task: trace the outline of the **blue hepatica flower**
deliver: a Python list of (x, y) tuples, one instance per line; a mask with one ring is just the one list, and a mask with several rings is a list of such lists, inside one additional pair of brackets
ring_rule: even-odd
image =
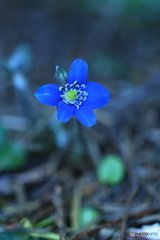
[(108, 103), (110, 96), (109, 91), (100, 84), (95, 82), (87, 82), (88, 74), (88, 65), (83, 59), (77, 59), (72, 62), (67, 78), (67, 82), (64, 84), (59, 86), (55, 84), (49, 84), (41, 86), (35, 93), (36, 97), (40, 103), (53, 106), (57, 106), (58, 108), (57, 116), (58, 120), (64, 123), (68, 121), (73, 115), (85, 126), (89, 127), (93, 126), (96, 122), (96, 116), (92, 109), (96, 109), (100, 108), (104, 106)]

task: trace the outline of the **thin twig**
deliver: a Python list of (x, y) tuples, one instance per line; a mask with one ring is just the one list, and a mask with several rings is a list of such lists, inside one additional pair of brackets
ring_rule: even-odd
[[(123, 220), (124, 219), (120, 218), (119, 219), (107, 222), (94, 228), (94, 229), (80, 233), (71, 238), (70, 240), (77, 240), (85, 237), (86, 236), (91, 235), (101, 230), (102, 229), (107, 227), (116, 225), (122, 222)], [(152, 209), (150, 208), (146, 210), (138, 213), (135, 213), (131, 215), (129, 215), (128, 219), (135, 218), (139, 218), (144, 216), (155, 211), (159, 211), (160, 209)]]
[(54, 203), (56, 211), (57, 220), (57, 224), (60, 236), (60, 240), (66, 240), (66, 235), (64, 230), (65, 226), (64, 221), (64, 214), (62, 200), (62, 187), (60, 185), (56, 185), (54, 189), (54, 193), (52, 198), (52, 202)]
[(131, 204), (132, 203), (135, 196), (137, 192), (138, 188), (137, 182), (134, 182), (130, 195), (128, 199), (126, 208), (124, 216), (122, 222), (121, 227), (121, 231), (120, 231), (121, 233), (120, 240), (124, 240), (125, 236), (126, 229), (127, 225), (127, 221), (129, 217), (129, 211)]

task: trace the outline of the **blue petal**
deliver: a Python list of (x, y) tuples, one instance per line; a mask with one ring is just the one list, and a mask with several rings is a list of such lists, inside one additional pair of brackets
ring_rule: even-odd
[(86, 84), (86, 88), (84, 89), (88, 94), (87, 98), (85, 102), (85, 103), (93, 109), (97, 109), (102, 107), (106, 105), (108, 102), (110, 98), (110, 94), (108, 90), (100, 84), (95, 82), (87, 82)]
[(81, 108), (80, 109), (74, 108), (74, 116), (85, 126), (89, 127), (93, 126), (96, 122), (96, 116), (95, 114), (90, 107), (83, 105), (79, 107)]
[(64, 103), (63, 101), (60, 101), (58, 105), (57, 119), (61, 122), (65, 123), (66, 122), (72, 117), (73, 113), (73, 105)]
[(82, 84), (86, 82), (88, 77), (88, 65), (84, 60), (80, 59), (77, 59), (73, 61), (68, 74), (68, 83), (70, 83), (70, 84), (76, 81), (78, 81), (78, 84)]
[(53, 106), (57, 106), (59, 101), (60, 101), (60, 95), (59, 86), (54, 84), (46, 84), (48, 85), (44, 85), (39, 88), (35, 93), (36, 98), (37, 98), (40, 103)]

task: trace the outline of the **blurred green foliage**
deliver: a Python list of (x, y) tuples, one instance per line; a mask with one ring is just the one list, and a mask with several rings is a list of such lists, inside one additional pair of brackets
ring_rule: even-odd
[(38, 238), (34, 238), (34, 237), (28, 235), (25, 231), (21, 230), (16, 230), (12, 231), (5, 231), (0, 233), (0, 239), (3, 240), (38, 240)]
[(19, 168), (25, 164), (26, 160), (26, 153), (24, 149), (22, 148), (20, 144), (11, 142), (12, 143), (7, 143), (0, 145), (0, 169), (1, 171), (6, 170), (15, 170)]
[(56, 221), (56, 217), (54, 216), (50, 216), (52, 217), (49, 217), (45, 219), (44, 219), (41, 221), (37, 223), (36, 222), (36, 227), (39, 228), (45, 227), (49, 225), (54, 223)]
[(97, 220), (100, 218), (100, 213), (96, 210), (93, 208), (89, 207), (85, 207), (81, 209), (80, 212), (80, 226), (84, 227), (88, 225), (92, 224)]
[[(130, 13), (134, 14), (135, 12), (138, 13), (139, 13), (137, 17), (143, 17), (145, 13), (146, 17), (148, 14), (153, 17), (155, 16), (155, 13), (158, 13), (160, 9), (160, 2), (156, 0), (99, 0), (101, 1), (93, 0), (89, 0), (87, 1), (83, 0), (83, 4), (89, 9), (95, 11), (95, 12), (104, 13), (104, 15), (106, 10), (107, 10), (106, 15), (111, 16), (121, 16), (123, 13), (123, 16), (130, 16), (130, 20), (132, 16), (131, 17)], [(103, 12), (100, 12), (100, 8), (101, 10), (103, 7)]]
[(18, 142), (13, 142), (8, 140), (7, 135), (7, 131), (1, 124), (0, 126), (0, 171), (13, 170), (15, 170), (21, 167), (25, 164), (26, 160), (26, 152)]
[(116, 77), (125, 76), (126, 72), (126, 68), (128, 68), (127, 64), (125, 64), (117, 57), (112, 55), (112, 56), (108, 54), (102, 54), (104, 53), (97, 55), (96, 56), (92, 65), (92, 72), (94, 76), (98, 78), (100, 75), (102, 78), (109, 77)]
[(107, 155), (100, 163), (97, 170), (97, 175), (98, 179), (101, 183), (105, 183), (111, 185), (115, 185), (119, 183), (124, 179), (125, 173), (125, 166), (122, 159), (119, 156), (115, 155)]
[(0, 124), (0, 145), (4, 143), (6, 141), (7, 137), (7, 131), (4, 127), (4, 126)]

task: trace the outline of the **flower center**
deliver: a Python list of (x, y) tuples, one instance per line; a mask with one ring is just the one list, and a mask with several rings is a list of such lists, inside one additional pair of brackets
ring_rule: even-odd
[(83, 83), (82, 85), (77, 84), (77, 81), (76, 81), (72, 84), (68, 84), (68, 83), (64, 86), (60, 86), (59, 89), (60, 92), (62, 92), (62, 95), (60, 95), (64, 103), (68, 104), (72, 104), (76, 106), (77, 110), (78, 109), (80, 108), (80, 104), (81, 106), (84, 100), (85, 101), (88, 95), (88, 93), (87, 92), (82, 90), (83, 89), (86, 87)]
[(77, 90), (71, 90), (65, 93), (65, 97), (68, 102), (74, 102), (76, 100), (77, 96)]

